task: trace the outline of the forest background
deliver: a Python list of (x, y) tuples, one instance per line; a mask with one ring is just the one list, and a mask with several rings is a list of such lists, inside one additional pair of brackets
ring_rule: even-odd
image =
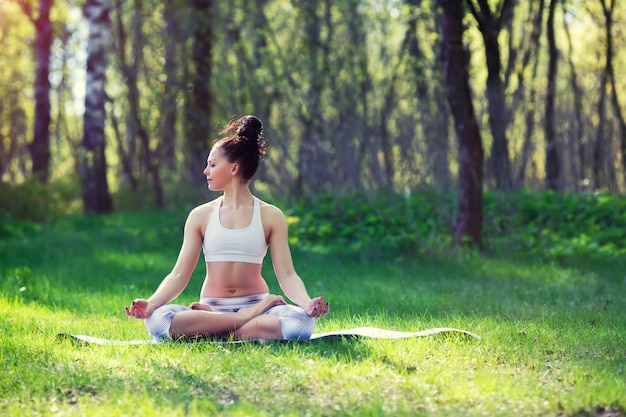
[(192, 205), (206, 199), (206, 185), (201, 173), (211, 141), (232, 115), (252, 113), (264, 120), (271, 150), (254, 184), (255, 191), (286, 201), (328, 193), (372, 195), (381, 190), (407, 196), (426, 188), (445, 192), (457, 188), (457, 235), (480, 239), (483, 190), (509, 191), (519, 189), (572, 192), (601, 191), (619, 195), (625, 191), (626, 125), (623, 114), (625, 88), (618, 75), (626, 68), (624, 26), (626, 7), (615, 0), (452, 1), (406, 0), (331, 0), (181, 1), (98, 0), (55, 2), (48, 0), (1, 0), (0, 5), (0, 170), (3, 217), (45, 220), (57, 212), (105, 213), (115, 209)]
[[(316, 0), (80, 0), (0, 0), (0, 369), (0, 412), (12, 415), (159, 415), (299, 415), (305, 409), (312, 415), (625, 416), (626, 209), (624, 95), (626, 3), (613, 0)], [(126, 340), (146, 337), (144, 325), (125, 316), (122, 308), (134, 297), (151, 293), (178, 253), (185, 213), (209, 195), (201, 172), (213, 138), (232, 115), (254, 113), (264, 120), (271, 149), (253, 184), (254, 193), (286, 209), (294, 260), (312, 294), (324, 294), (334, 307), (316, 330), (326, 331), (363, 325), (408, 330), (445, 326), (468, 329), (484, 338), (479, 342), (452, 338), (247, 346), (242, 349), (178, 344), (138, 347), (131, 350), (85, 348), (52, 341), (62, 331)], [(451, 244), (466, 237), (481, 242), (481, 252)], [(280, 293), (268, 258), (263, 268), (272, 292)], [(197, 300), (197, 286), (191, 284), (180, 298), (182, 304)], [(200, 264), (191, 278), (199, 284), (206, 273)]]

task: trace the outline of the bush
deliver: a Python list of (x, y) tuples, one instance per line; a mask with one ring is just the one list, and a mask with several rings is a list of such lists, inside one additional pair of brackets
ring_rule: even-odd
[(29, 228), (28, 223), (45, 223), (59, 216), (79, 212), (81, 205), (81, 194), (79, 185), (71, 180), (51, 182), (46, 184), (33, 180), (29, 180), (19, 184), (11, 184), (0, 182), (0, 234), (13, 232), (17, 229), (24, 227)]
[[(455, 199), (451, 193), (438, 193), (432, 190), (420, 190), (409, 195), (382, 193), (371, 195), (360, 193), (341, 195), (324, 194), (314, 199), (305, 199), (294, 204), (289, 211), (292, 243), (331, 250), (365, 251), (369, 254), (385, 254), (391, 252), (403, 255), (413, 255), (435, 251), (450, 244), (455, 218)], [(483, 215), (483, 238), (487, 248), (503, 253), (529, 254), (550, 259), (581, 256), (596, 257), (617, 257), (626, 255), (626, 201), (624, 197), (605, 194), (573, 194), (550, 192), (531, 192), (526, 190), (507, 193), (489, 192), (484, 194)]]
[[(403, 194), (380, 191), (375, 193), (327, 194), (297, 200), (285, 210), (289, 220), (291, 244), (318, 250), (357, 254), (362, 257), (373, 259), (383, 256), (411, 256), (441, 252), (450, 245), (455, 220), (456, 202), (455, 192), (439, 192), (429, 189), (421, 189), (411, 193)], [(551, 259), (582, 257), (603, 258), (625, 257), (626, 253), (626, 197), (602, 193), (587, 193), (577, 194), (521, 190), (507, 193), (489, 191), (484, 194), (482, 236), (487, 249), (503, 254), (519, 254)], [(44, 223), (62, 215), (81, 213), (80, 185), (69, 180), (46, 184), (30, 181), (17, 185), (0, 183), (0, 234), (26, 234)], [(132, 211), (144, 211), (154, 204), (149, 196), (151, 191), (142, 187), (143, 192), (133, 193), (123, 189), (116, 197), (116, 208), (124, 207)], [(186, 189), (173, 187), (166, 190), (168, 205), (183, 207), (185, 201), (190, 201)]]
[(488, 215), (491, 220), (484, 224), (483, 232), (492, 242), (494, 246), (555, 259), (572, 256), (611, 257), (626, 255), (626, 197), (601, 193), (588, 193), (574, 194), (549, 191), (543, 193), (523, 191), (507, 194), (488, 193), (485, 198), (489, 210)]
[(305, 199), (295, 203), (287, 213), (291, 216), (291, 242), (307, 246), (323, 247), (327, 250), (339, 250), (381, 255), (390, 252), (413, 253), (429, 249), (443, 241), (449, 243), (450, 220), (454, 210), (453, 201), (449, 196), (428, 190), (424, 190), (409, 196), (384, 192), (369, 195), (362, 193), (339, 195), (325, 194), (313, 199)]

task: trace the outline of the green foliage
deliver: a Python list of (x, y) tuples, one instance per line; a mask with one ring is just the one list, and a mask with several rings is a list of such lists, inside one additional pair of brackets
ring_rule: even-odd
[[(329, 194), (295, 203), (289, 211), (292, 237), (292, 243), (329, 250), (344, 250), (383, 255), (394, 253), (401, 255), (412, 255), (430, 253), (448, 245), (455, 220), (455, 199), (449, 193), (438, 193), (431, 190), (420, 190), (407, 196), (387, 193), (338, 195)], [(557, 259), (568, 257), (616, 258), (626, 256), (626, 201), (624, 197), (600, 193), (570, 194), (566, 193), (518, 191), (509, 193), (487, 192), (484, 197), (483, 212), (483, 236), (488, 248), (501, 253), (513, 253), (536, 256), (545, 259)]]
[(14, 233), (23, 228), (38, 227), (29, 223), (44, 223), (59, 216), (79, 212), (81, 205), (81, 192), (78, 184), (71, 180), (59, 180), (45, 184), (32, 179), (19, 184), (11, 184), (0, 181), (0, 235), (8, 233)]
[[(388, 192), (341, 194), (324, 194), (314, 198), (304, 198), (293, 203), (285, 209), (290, 225), (290, 239), (292, 244), (321, 251), (340, 251), (374, 259), (391, 255), (395, 258), (431, 254), (450, 247), (455, 218), (455, 199), (454, 194), (437, 192), (430, 189), (421, 189), (410, 194), (396, 194)], [(603, 259), (622, 258), (626, 255), (626, 197), (602, 193), (580, 193), (533, 192), (525, 190), (507, 193), (485, 192), (483, 207), (483, 238), (488, 249), (497, 253), (539, 257), (546, 260), (583, 257)], [(0, 183), (0, 235), (33, 233), (41, 228), (40, 224), (81, 210), (79, 185), (69, 181), (44, 185), (34, 180), (17, 185)], [(123, 188), (115, 197), (116, 207), (145, 212), (154, 206), (151, 190), (144, 183), (142, 191), (133, 193)], [(180, 187), (168, 187), (166, 193), (168, 202), (188, 201), (192, 192)], [(173, 209), (183, 218), (185, 209)]]
[(149, 211), (155, 209), (164, 209), (169, 210), (183, 207), (190, 209), (196, 205), (206, 201), (207, 198), (215, 198), (210, 191), (205, 190), (207, 185), (203, 184), (203, 188), (195, 187), (187, 183), (182, 179), (177, 179), (162, 182), (163, 201), (163, 207), (157, 207), (154, 187), (152, 183), (148, 181), (138, 181), (135, 191), (126, 183), (120, 184), (113, 195), (115, 210), (119, 212), (126, 212)]
[(579, 194), (559, 193), (549, 191), (541, 193), (524, 191), (507, 194), (488, 193), (485, 197), (485, 213), (484, 232), (495, 248), (507, 251), (521, 252), (549, 259), (574, 258), (579, 257), (606, 258), (622, 257), (626, 255), (626, 197), (601, 193), (583, 193)]
[(308, 246), (324, 247), (328, 250), (342, 249), (351, 252), (363, 251), (381, 254), (391, 251), (409, 252), (450, 242), (446, 234), (451, 214), (451, 200), (445, 196), (431, 191), (425, 191), (406, 196), (382, 192), (371, 196), (361, 193), (341, 195), (328, 194), (295, 203), (287, 213), (293, 217), (291, 234), (292, 242)]

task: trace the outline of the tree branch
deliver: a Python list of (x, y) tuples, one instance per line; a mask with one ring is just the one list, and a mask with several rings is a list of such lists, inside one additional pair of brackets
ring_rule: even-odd
[(37, 19), (35, 17), (33, 13), (32, 3), (28, 0), (15, 0), (18, 5), (33, 24), (36, 24)]
[(512, 16), (514, 8), (515, 0), (504, 0), (501, 5), (498, 15), (497, 23), (497, 27), (500, 29), (505, 25)]
[(471, 14), (473, 15), (476, 20), (478, 24), (478, 26), (482, 33), (484, 27), (484, 23), (483, 16), (479, 13), (475, 4), (474, 5), (474, 0), (467, 0), (467, 4)]

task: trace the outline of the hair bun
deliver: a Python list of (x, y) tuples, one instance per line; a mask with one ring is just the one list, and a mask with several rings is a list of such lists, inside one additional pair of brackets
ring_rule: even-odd
[(262, 134), (263, 130), (263, 125), (261, 121), (257, 117), (250, 115), (239, 118), (237, 122), (238, 128), (237, 126), (236, 134), (241, 137), (244, 137), (253, 141), (257, 141)]

